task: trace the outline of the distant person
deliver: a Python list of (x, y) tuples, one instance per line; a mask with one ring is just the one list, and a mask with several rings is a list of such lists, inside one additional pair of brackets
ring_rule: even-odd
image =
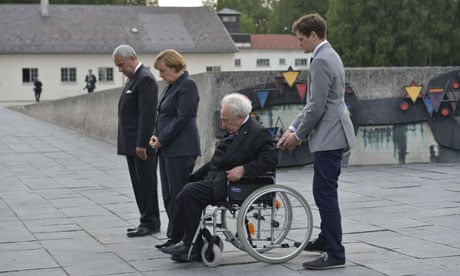
[(43, 85), (41, 81), (40, 81), (37, 76), (34, 81), (34, 89), (33, 87), (36, 102), (38, 103), (40, 100), (41, 93), (42, 91), (42, 87)]
[(88, 93), (92, 93), (95, 89), (96, 85), (95, 85), (97, 81), (96, 76), (93, 74), (91, 68), (90, 70), (89, 68), (88, 73), (85, 77), (86, 87), (85, 85), (84, 89), (87, 89)]
[(310, 67), (307, 102), (304, 108), (291, 123), (288, 130), (284, 132), (278, 143), (279, 147), (283, 150), (293, 150), (308, 136), (309, 147), (314, 159), (313, 196), (321, 217), (320, 227), (321, 231), (317, 239), (308, 243), (305, 250), (324, 252), (318, 259), (302, 263), (304, 268), (317, 270), (344, 267), (346, 262), (344, 246), (342, 244), (342, 235), (341, 216), (338, 199), (338, 181), (341, 170), (341, 163), (344, 150), (353, 146), (355, 142), (354, 129), (344, 100), (345, 86), (345, 76), (344, 67), (340, 57), (326, 39), (327, 29), (327, 22), (319, 14), (308, 14), (298, 19), (293, 25), (292, 30), (295, 34), (304, 53), (312, 53), (312, 60)]
[(137, 237), (149, 235), (160, 232), (160, 220), (157, 191), (156, 161), (157, 157), (154, 149), (149, 146), (149, 140), (153, 132), (155, 124), (158, 93), (157, 83), (151, 71), (142, 64), (138, 59), (135, 51), (130, 45), (120, 45), (113, 52), (112, 56), (115, 64), (124, 75), (129, 78), (121, 94), (118, 106), (118, 127), (117, 150), (118, 154), (126, 156), (132, 185), (136, 201), (140, 214), (140, 222), (138, 226), (134, 228), (127, 228), (127, 237)]
[(160, 96), (158, 108), (158, 116), (155, 135), (151, 137), (150, 144), (153, 148), (158, 149), (158, 158), (163, 199), (165, 208), (169, 221), (167, 231), (168, 242), (155, 246), (160, 248), (172, 245), (172, 221), (177, 195), (188, 181), (189, 176), (192, 172), (197, 158), (200, 154), (200, 146), (199, 137), (196, 119), (199, 100), (199, 96), (197, 87), (195, 83), (189, 76), (188, 72), (185, 71), (186, 65), (184, 58), (175, 50), (170, 49), (162, 51), (158, 54), (154, 63), (154, 68), (158, 70), (161, 78), (168, 84)]

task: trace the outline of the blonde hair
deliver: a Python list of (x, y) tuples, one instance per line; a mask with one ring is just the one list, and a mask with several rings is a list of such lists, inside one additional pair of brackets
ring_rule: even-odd
[(183, 57), (180, 53), (173, 49), (168, 49), (161, 51), (156, 57), (154, 64), (154, 68), (158, 70), (158, 63), (162, 63), (167, 67), (175, 69), (176, 73), (185, 69), (186, 69), (186, 65), (185, 61)]

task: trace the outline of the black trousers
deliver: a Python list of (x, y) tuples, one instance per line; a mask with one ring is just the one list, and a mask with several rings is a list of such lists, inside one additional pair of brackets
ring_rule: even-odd
[(196, 157), (184, 157), (166, 158), (160, 153), (158, 156), (162, 193), (164, 206), (169, 220), (166, 234), (170, 238), (172, 237), (173, 221), (174, 213), (176, 202), (176, 198), (179, 193), (187, 182), (189, 177), (193, 170), (195, 163)]
[(176, 199), (176, 208), (173, 221), (174, 227), (172, 235), (172, 240), (176, 242), (183, 240), (185, 244), (190, 245), (193, 239), (193, 237), (198, 227), (203, 209), (208, 205), (223, 199), (215, 199), (213, 195), (213, 181), (203, 180), (205, 181), (191, 182), (185, 185), (183, 189), (178, 195)]
[(342, 244), (342, 236), (341, 215), (339, 206), (337, 189), (338, 187), (338, 180), (340, 173), (343, 150), (333, 150), (329, 151), (324, 151), (314, 152), (314, 168), (313, 193), (315, 202), (319, 210), (321, 221), (320, 226), (321, 230), (319, 237), (323, 242), (326, 241), (328, 247), (327, 250), (327, 254), (339, 259), (345, 259), (345, 250)]
[(146, 227), (150, 229), (156, 229), (160, 227), (160, 219), (158, 202), (156, 168), (156, 156), (153, 151), (149, 151), (147, 160), (142, 160), (135, 156), (127, 156), (127, 160), (131, 181), (136, 201), (140, 214), (140, 226)]

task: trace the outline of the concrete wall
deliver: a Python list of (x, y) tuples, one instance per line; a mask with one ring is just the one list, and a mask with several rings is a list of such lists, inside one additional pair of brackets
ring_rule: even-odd
[[(20, 111), (35, 117), (52, 122), (65, 127), (71, 128), (111, 143), (116, 143), (117, 109), (121, 88), (117, 88), (58, 100), (17, 107)], [(215, 137), (215, 113), (219, 108), (220, 99), (226, 94), (259, 84), (266, 83), (269, 79), (271, 83), (275, 76), (279, 76), (281, 72), (263, 71), (248, 71), (246, 72), (217, 72), (192, 75), (197, 84), (200, 94), (198, 121), (203, 156), (202, 160), (208, 160), (214, 151)], [(347, 82), (351, 84), (359, 100), (398, 97), (404, 97), (404, 87), (414, 81), (418, 84), (426, 86), (430, 79), (444, 73), (460, 69), (455, 67), (441, 67), (401, 68), (354, 68), (346, 70)], [(349, 165), (372, 164), (398, 164), (400, 161), (396, 150), (399, 146), (388, 137), (381, 138), (384, 143), (376, 142), (370, 143), (368, 134), (373, 131), (377, 133), (389, 133), (378, 129), (385, 129), (392, 128), (392, 126), (375, 126), (368, 128), (363, 127), (357, 135), (359, 144), (352, 150), (347, 161)], [(437, 146), (427, 126), (422, 122), (408, 128), (413, 132), (410, 136), (423, 141), (423, 150), (414, 143), (405, 149), (410, 156), (405, 162), (430, 162), (429, 153), (424, 153), (429, 149)], [(298, 80), (306, 80), (308, 72), (302, 71)], [(159, 82), (160, 92), (165, 83)], [(383, 158), (374, 158), (379, 155)]]

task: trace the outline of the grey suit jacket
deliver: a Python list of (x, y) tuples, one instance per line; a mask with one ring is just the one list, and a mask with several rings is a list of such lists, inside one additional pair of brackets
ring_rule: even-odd
[(355, 143), (355, 134), (344, 99), (345, 87), (345, 74), (343, 65), (339, 56), (327, 41), (317, 50), (316, 55), (310, 66), (310, 74), (308, 82), (307, 101), (305, 106), (291, 124), (296, 130), (296, 134), (301, 140), (308, 136), (310, 152), (351, 148)]

